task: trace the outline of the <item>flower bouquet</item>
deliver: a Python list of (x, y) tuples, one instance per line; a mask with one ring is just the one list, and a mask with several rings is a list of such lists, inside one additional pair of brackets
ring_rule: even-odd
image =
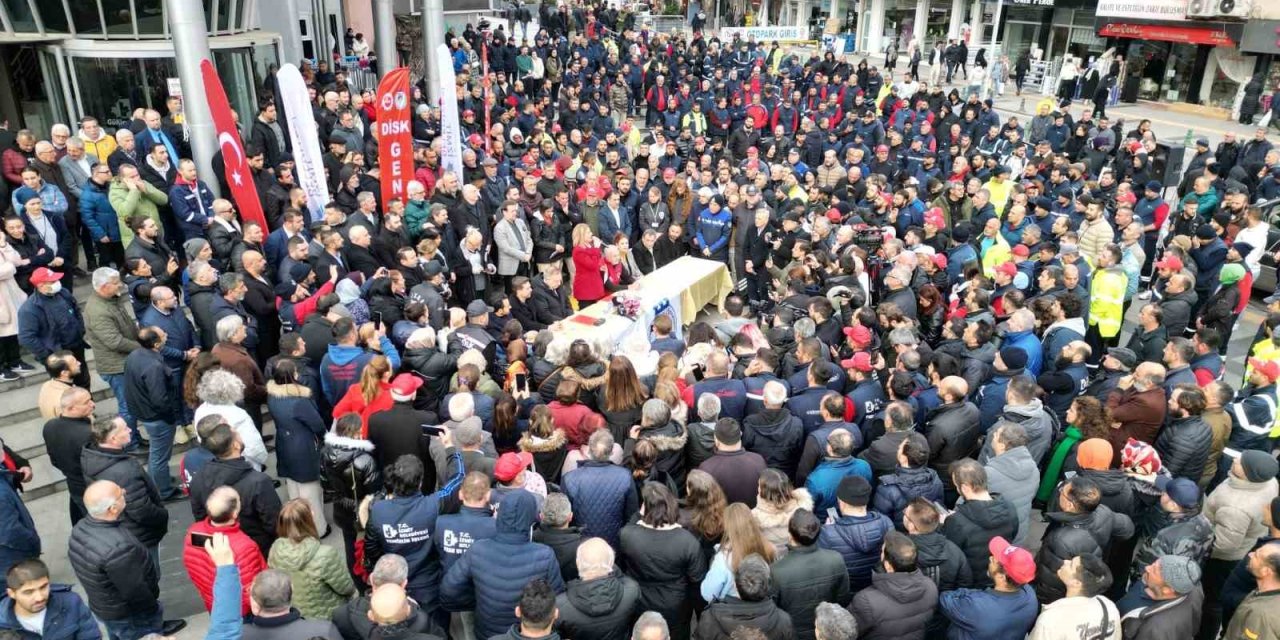
[(613, 296), (612, 301), (614, 308), (616, 314), (633, 320), (637, 318), (641, 311), (642, 304), (640, 298), (629, 292), (620, 292)]

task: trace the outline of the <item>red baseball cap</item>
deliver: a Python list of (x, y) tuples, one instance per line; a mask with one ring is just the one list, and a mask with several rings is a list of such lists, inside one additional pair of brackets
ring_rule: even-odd
[(475, 114), (473, 110), (469, 109), (463, 111), (462, 116), (465, 117), (474, 117)]
[(484, 144), (484, 140), (482, 136), (472, 133), (468, 138), (468, 144), (475, 146), (479, 146)]
[(404, 373), (395, 377), (391, 383), (391, 390), (397, 395), (409, 397), (414, 396), (419, 388), (423, 385), (423, 381), (419, 376), (409, 373)]
[(870, 330), (864, 326), (858, 325), (851, 327), (845, 327), (843, 330), (844, 335), (852, 341), (855, 345), (864, 346), (871, 344), (872, 338)]
[(864, 372), (870, 372), (874, 370), (872, 359), (870, 354), (866, 352), (857, 352), (852, 358), (841, 361), (841, 366), (846, 369), (852, 369)]
[(826, 212), (825, 217), (829, 220), (834, 223), (838, 223), (842, 220), (843, 216), (839, 209), (835, 208), (831, 208)]
[(750, 155), (758, 155), (759, 151), (756, 147), (752, 146), (747, 149), (747, 154)]
[(747, 161), (746, 166), (747, 168), (758, 169), (760, 165), (759, 161), (755, 159)]
[(1011, 278), (1017, 275), (1017, 267), (1011, 262), (1006, 262), (997, 266), (994, 270), (998, 273), (1003, 273)]
[(1255, 370), (1265, 375), (1273, 382), (1280, 378), (1280, 364), (1275, 361), (1266, 361), (1251, 357), (1248, 364)]
[(1035, 578), (1036, 570), (1034, 558), (1030, 552), (1025, 549), (1013, 545), (1002, 537), (996, 536), (989, 541), (988, 548), (990, 553), (1002, 567), (1007, 575), (1018, 584), (1028, 584)]
[(598, 188), (594, 186), (591, 186), (586, 189), (586, 197), (600, 197), (600, 192)]
[(1174, 254), (1170, 254), (1161, 260), (1155, 262), (1154, 266), (1158, 269), (1167, 269), (1173, 271), (1180, 271), (1183, 269), (1184, 265), (1180, 258)]
[(515, 453), (509, 452), (501, 455), (496, 462), (493, 473), (494, 478), (502, 482), (510, 482), (533, 463), (532, 453), (524, 452)]
[(934, 265), (939, 269), (945, 270), (947, 268), (948, 264), (947, 256), (943, 254), (934, 254), (931, 259)]
[(535, 178), (541, 178), (543, 174), (541, 169), (535, 169), (531, 171), (530, 170), (529, 175)]
[(30, 283), (36, 285), (58, 281), (63, 278), (64, 274), (56, 272), (44, 267), (40, 267), (33, 272), (30, 278)]
[(1030, 251), (1028, 247), (1022, 244), (1017, 244), (1019, 245), (1014, 246), (1011, 251), (1012, 255), (1026, 258), (1030, 256)]

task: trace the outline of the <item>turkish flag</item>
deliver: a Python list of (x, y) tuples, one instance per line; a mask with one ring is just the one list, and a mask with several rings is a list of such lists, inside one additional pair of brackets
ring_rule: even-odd
[(242, 221), (252, 221), (258, 223), (266, 234), (269, 230), (250, 168), (247, 163), (242, 142), (235, 126), (228, 99), (214, 65), (207, 58), (200, 62), (202, 79), (212, 118), (216, 129), (219, 146), (222, 154), (226, 180), (232, 191), (230, 195), (237, 205)]
[(379, 159), (381, 189), (384, 206), (395, 198), (405, 202), (408, 182), (413, 179), (414, 169), (410, 114), (409, 85), (409, 68), (401, 67), (389, 71), (379, 85), (376, 98)]

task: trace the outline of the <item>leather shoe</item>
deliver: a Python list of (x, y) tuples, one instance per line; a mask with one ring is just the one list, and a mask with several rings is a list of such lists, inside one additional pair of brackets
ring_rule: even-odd
[(168, 636), (174, 635), (183, 629), (187, 627), (187, 621), (180, 619), (173, 620), (167, 620), (163, 621), (161, 635)]

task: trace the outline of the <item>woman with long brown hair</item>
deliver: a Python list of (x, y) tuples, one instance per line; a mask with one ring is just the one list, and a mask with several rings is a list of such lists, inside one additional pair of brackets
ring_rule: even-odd
[(724, 493), (717, 481), (707, 472), (695, 469), (688, 473), (685, 483), (686, 495), (680, 515), (680, 524), (697, 536), (709, 563), (716, 545), (720, 542), (724, 529), (724, 514), (728, 503)]
[(604, 419), (616, 442), (624, 442), (631, 426), (640, 423), (641, 408), (648, 396), (647, 391), (641, 383), (630, 360), (621, 356), (612, 356), (606, 369), (604, 385), (598, 389), (597, 406), (601, 409)]
[(1076, 452), (1080, 442), (1094, 438), (1107, 440), (1111, 430), (1112, 419), (1108, 408), (1096, 398), (1089, 396), (1079, 396), (1073, 401), (1066, 414), (1067, 425), (1050, 452), (1036, 497), (1037, 501), (1043, 503), (1049, 500), (1066, 471), (1074, 471), (1076, 467)]
[(368, 417), (376, 412), (390, 409), (394, 403), (390, 391), (390, 385), (393, 369), (388, 358), (383, 355), (377, 355), (370, 359), (361, 374), (359, 381), (348, 388), (343, 396), (334, 406), (332, 415), (336, 418), (349, 413), (360, 414), (362, 426), (360, 436), (367, 439)]
[(564, 462), (568, 452), (568, 440), (563, 430), (556, 427), (550, 409), (545, 405), (537, 405), (532, 410), (529, 423), (529, 429), (519, 441), (519, 447), (521, 451), (531, 454), (533, 458), (533, 469), (548, 483), (559, 483)]
[(709, 603), (737, 595), (734, 577), (739, 563), (748, 556), (754, 554), (760, 555), (769, 564), (774, 560), (775, 554), (773, 545), (766, 540), (750, 509), (744, 503), (734, 503), (726, 507), (724, 533), (700, 589), (702, 597)]
[(619, 564), (625, 573), (640, 584), (640, 610), (657, 612), (669, 623), (671, 639), (686, 639), (690, 637), (689, 623), (693, 615), (698, 586), (706, 572), (707, 564), (694, 535), (678, 525), (679, 509), (674, 493), (661, 484), (647, 483), (640, 490), (640, 521), (623, 527), (620, 534)]
[(671, 214), (671, 223), (676, 223), (687, 229), (688, 224), (694, 205), (694, 196), (686, 181), (677, 176), (676, 181), (672, 183), (667, 200), (668, 208)]
[(790, 539), (788, 526), (791, 517), (797, 509), (813, 510), (813, 500), (807, 489), (794, 487), (791, 481), (786, 475), (775, 469), (767, 469), (761, 474), (758, 484), (758, 493), (757, 502), (751, 513), (760, 527), (764, 536), (771, 545), (779, 558), (785, 553)]
[(356, 587), (338, 550), (320, 543), (309, 503), (302, 499), (294, 499), (284, 504), (277, 519), (276, 532), (280, 536), (272, 545), (268, 560), (268, 567), (289, 573), (293, 590), (292, 605), (306, 618), (325, 619), (331, 617), (334, 610), (356, 594)]
[(197, 391), (200, 382), (206, 372), (220, 367), (219, 360), (208, 351), (204, 351), (199, 353), (188, 367), (183, 382), (183, 401), (192, 412), (202, 403)]

